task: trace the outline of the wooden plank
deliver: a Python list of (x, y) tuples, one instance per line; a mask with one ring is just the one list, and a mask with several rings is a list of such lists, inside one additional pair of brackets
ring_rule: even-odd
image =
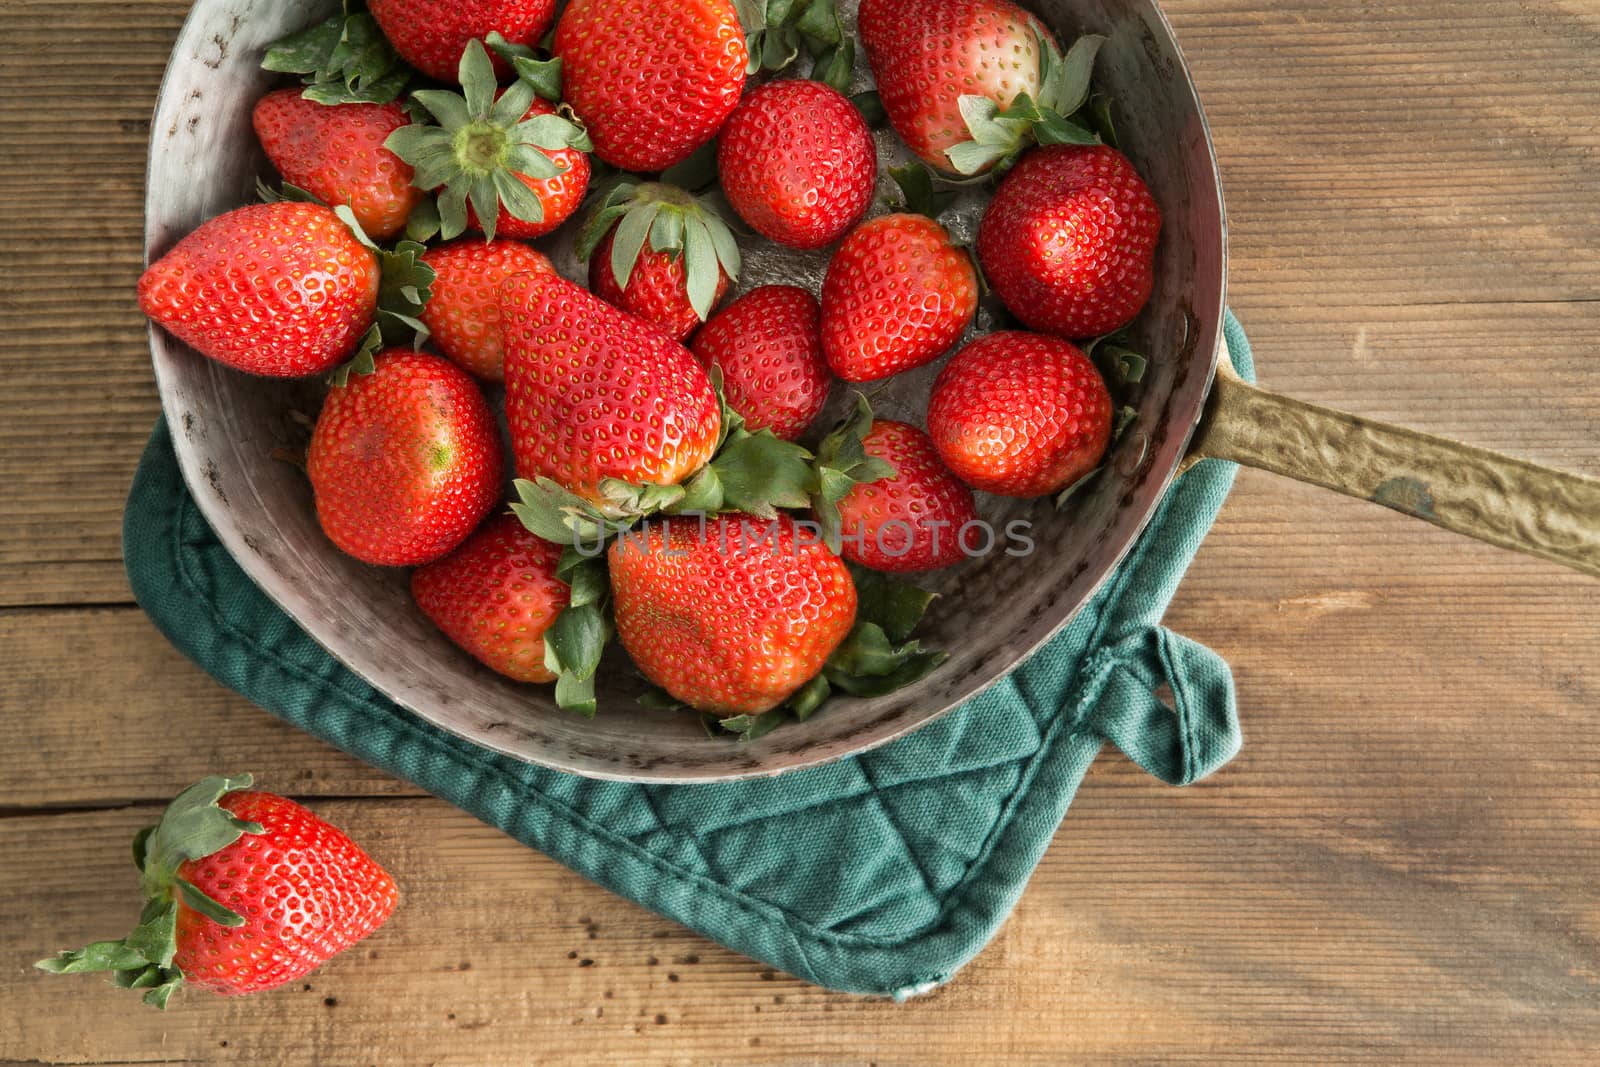
[(0, 745), (0, 811), (159, 800), (208, 773), (274, 772), (283, 788), (318, 796), (389, 795), (420, 792), (283, 723), (214, 681), (177, 652), (135, 606), (106, 609), (66, 610), (15, 609), (0, 611), (0, 643), (12, 668), (0, 673), (0, 708), (5, 709), (7, 743)]
[[(1079, 808), (1001, 939), (952, 987), (904, 1005), (824, 993), (740, 958), (610, 895), (437, 802), (410, 799), (319, 804), (388, 865), (402, 885), (403, 905), (385, 930), (298, 985), (245, 1001), (186, 994), (164, 1017), (91, 977), (55, 978), (26, 969), (34, 954), (121, 930), (133, 914), (125, 839), (154, 812), (149, 808), (0, 820), (0, 850), (33, 861), (0, 868), (0, 919), (8, 936), (0, 984), (18, 1025), (0, 1031), (0, 1055), (95, 1062), (141, 1053), (181, 1062), (299, 1062), (480, 1064), (537, 1055), (544, 1062), (759, 1063), (1062, 1062), (1146, 1062), (1227, 1052), (1241, 1060), (1388, 1059), (1423, 1050), (1440, 1062), (1583, 1062), (1600, 1038), (1592, 949), (1600, 924), (1588, 895), (1600, 863), (1574, 829), (1593, 835), (1595, 819), (1524, 824), (1524, 850), (1507, 870), (1470, 810), (1442, 842), (1395, 841), (1349, 806), (1267, 819), (1232, 794), (1238, 777), (1176, 797), (1121, 765), (1095, 772)], [(1454, 798), (1471, 810), (1476, 789)]]

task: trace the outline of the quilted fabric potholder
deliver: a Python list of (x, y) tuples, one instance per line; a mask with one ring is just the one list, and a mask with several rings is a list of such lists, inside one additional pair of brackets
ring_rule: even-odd
[[(993, 937), (1021, 894), (1090, 764), (1107, 740), (1162, 780), (1182, 786), (1209, 774), (1237, 752), (1240, 740), (1231, 673), (1215, 653), (1159, 626), (1159, 619), (1232, 484), (1233, 466), (1207, 460), (1178, 481), (1126, 562), (1079, 617), (1033, 659), (973, 701), (915, 734), (862, 756), (779, 778), (713, 785), (646, 786), (589, 780), (520, 763), (444, 733), (392, 703), (335, 661), (255, 587), (215, 538), (182, 483), (165, 424), (157, 426), (137, 474), (125, 514), (125, 559), (135, 595), (169, 640), (220, 681), (302, 729), (442, 797), (610, 889), (741, 952), (824, 987), (903, 998), (945, 982)], [(1248, 377), (1251, 366), (1248, 342), (1230, 315), (1226, 331), (1235, 362)]]

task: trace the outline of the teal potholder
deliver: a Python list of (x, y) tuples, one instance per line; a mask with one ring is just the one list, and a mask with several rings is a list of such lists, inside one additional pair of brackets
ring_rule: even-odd
[[(1103, 743), (1109, 740), (1147, 771), (1174, 785), (1190, 784), (1217, 769), (1237, 752), (1241, 741), (1230, 670), (1214, 652), (1158, 626), (1177, 583), (1218, 512), (1236, 469), (1210, 460), (1180, 478), (1123, 566), (1072, 624), (1030, 661), (967, 705), (909, 737), (855, 758), (774, 779), (710, 785), (647, 786), (589, 780), (520, 763), (444, 733), (392, 703), (329, 656), (252, 583), (216, 539), (182, 483), (167, 427), (158, 425), (144, 456), (126, 508), (123, 550), (135, 595), (164, 634), (213, 676), (274, 714), (357, 757), (417, 784), (622, 895), (743, 953), (821, 986), (903, 998), (944, 983), (991, 939), (1013, 907)], [(1252, 362), (1243, 332), (1230, 315), (1226, 331), (1235, 362), (1248, 377)]]

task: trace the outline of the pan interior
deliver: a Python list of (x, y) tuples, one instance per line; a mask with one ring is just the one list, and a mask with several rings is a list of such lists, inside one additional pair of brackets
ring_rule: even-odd
[[(1058, 515), (1050, 503), (980, 499), (982, 514), (1001, 535), (995, 552), (920, 581), (939, 594), (920, 637), (951, 654), (948, 663), (918, 685), (877, 700), (837, 698), (805, 724), (790, 724), (749, 746), (706, 737), (693, 715), (642, 710), (633, 701), (641, 685), (624, 657), (613, 653), (600, 671), (600, 715), (591, 723), (555, 710), (548, 687), (519, 686), (479, 666), (440, 635), (410, 602), (405, 572), (368, 567), (338, 553), (319, 531), (306, 481), (296, 469), (271, 457), (280, 444), (304, 438), (294, 418), (318, 411), (321, 384), (252, 379), (208, 361), (159, 330), (152, 330), (152, 350), (163, 403), (186, 479), (207, 519), (252, 579), (333, 655), (386, 695), (448, 732), (527, 761), (589, 776), (646, 781), (707, 781), (780, 773), (858, 752), (925, 725), (1000, 678), (1069, 621), (1109, 574), (1144, 526), (1177, 466), (1203, 402), (1217, 351), (1225, 284), (1225, 228), (1214, 156), (1198, 101), (1168, 24), (1149, 0), (1055, 0), (1034, 7), (1066, 42), (1087, 31), (1107, 35), (1096, 78), (1116, 99), (1115, 120), (1122, 144), (1149, 184), (1164, 216), (1154, 297), (1134, 329), (1134, 344), (1151, 359), (1137, 402), (1138, 418), (1108, 459), (1108, 470)], [(273, 178), (250, 128), (250, 109), (272, 80), (258, 65), (266, 44), (331, 13), (338, 5), (320, 0), (197, 0), (175, 48), (153, 126), (147, 193), (147, 252), (154, 259), (204, 219), (253, 199), (256, 177)], [(742, 288), (784, 280), (818, 290), (827, 258), (751, 241)], [(936, 365), (896, 378), (873, 398), (880, 414), (920, 424)], [(582, 277), (566, 232), (544, 246), (565, 274)], [(973, 237), (980, 208), (976, 193), (961, 204), (952, 227), (959, 238)], [(891, 130), (877, 134), (883, 169), (907, 158)], [(1032, 550), (1003, 533), (1020, 522)], [(849, 398), (839, 388), (831, 406), (838, 411)], [(840, 4), (853, 26), (855, 1)], [(859, 61), (858, 88), (870, 84)]]

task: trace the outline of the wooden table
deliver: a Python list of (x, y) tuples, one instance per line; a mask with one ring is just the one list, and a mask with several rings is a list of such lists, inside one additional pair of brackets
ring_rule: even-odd
[[(548, 1061), (864, 1063), (1401, 1059), (1594, 1063), (1600, 1024), (1600, 583), (1469, 543), (1367, 505), (1246, 472), (1170, 614), (1171, 625), (1221, 650), (1235, 665), (1248, 739), (1243, 755), (1213, 782), (1179, 793), (1110, 755), (1097, 765), (1011, 923), (949, 988), (902, 1006), (831, 994), (770, 971), (626, 903), (456, 811), (289, 729), (217, 685), (169, 648), (131, 601), (118, 554), (120, 504), (157, 406), (133, 285), (140, 268), (142, 175), (149, 114), (185, 0), (7, 0), (0, 12), (0, 218), (9, 268), (0, 307), (0, 649), (0, 1062), (503, 1064)], [(1253, 334), (1264, 382), (1295, 394), (1591, 473), (1600, 463), (1600, 0), (1174, 0), (1168, 5), (1209, 106), (1231, 203), (1234, 305)], [(407, 902), (380, 935), (291, 988), (239, 1001), (187, 994), (164, 1016), (92, 978), (51, 979), (28, 968), (44, 952), (127, 930), (136, 909), (126, 841), (176, 789), (208, 772), (247, 768), (326, 813), (390, 864)]]

